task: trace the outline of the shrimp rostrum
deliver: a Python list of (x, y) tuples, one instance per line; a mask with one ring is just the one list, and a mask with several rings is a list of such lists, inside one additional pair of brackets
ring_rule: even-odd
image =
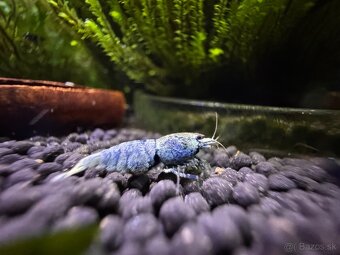
[(85, 157), (78, 162), (70, 171), (64, 173), (63, 177), (71, 176), (91, 168), (97, 168), (104, 169), (109, 172), (112, 171), (123, 173), (139, 174), (147, 172), (151, 168), (159, 163), (163, 163), (167, 167), (166, 172), (171, 172), (177, 175), (177, 179), (181, 177), (192, 179), (197, 179), (197, 175), (188, 174), (181, 170), (179, 170), (184, 168), (176, 167), (187, 163), (195, 159), (195, 155), (202, 149), (208, 149), (216, 145), (221, 144), (214, 138), (215, 132), (212, 138), (205, 138), (204, 135), (197, 133), (188, 133), (184, 132), (171, 134), (155, 139), (137, 140), (124, 142), (109, 148)]

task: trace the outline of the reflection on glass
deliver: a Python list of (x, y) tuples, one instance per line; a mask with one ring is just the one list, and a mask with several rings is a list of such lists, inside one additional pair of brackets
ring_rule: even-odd
[(334, 110), (322, 110), (287, 108), (208, 102), (160, 97), (148, 95), (138, 91), (135, 95), (135, 105), (134, 105), (136, 116), (140, 125), (149, 129), (163, 133), (168, 133), (185, 131), (194, 132), (201, 132), (208, 136), (213, 134), (215, 122), (215, 112), (218, 112), (219, 124), (217, 134), (220, 135), (220, 141), (226, 145), (235, 145), (239, 148), (245, 150), (256, 150), (267, 154), (278, 155), (306, 154), (336, 156), (340, 156), (340, 111)]

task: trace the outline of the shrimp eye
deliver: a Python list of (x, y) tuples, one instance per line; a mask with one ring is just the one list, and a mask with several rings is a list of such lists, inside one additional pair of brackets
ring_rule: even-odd
[(203, 139), (205, 137), (202, 135), (197, 135), (196, 139), (199, 140)]

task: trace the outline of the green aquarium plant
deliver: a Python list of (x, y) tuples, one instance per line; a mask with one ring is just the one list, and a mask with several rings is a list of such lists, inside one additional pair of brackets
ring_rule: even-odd
[(72, 81), (77, 83), (95, 86), (105, 86), (110, 84), (106, 71), (101, 65), (100, 61), (94, 58), (90, 48), (80, 39), (79, 35), (64, 24), (61, 24), (59, 19), (46, 0), (5, 0), (0, 2), (0, 76), (21, 78), (40, 79), (63, 81)]
[[(200, 0), (85, 0), (87, 10), (72, 1), (64, 0), (48, 0), (61, 18), (71, 25), (85, 39), (91, 39), (100, 46), (120, 70), (124, 71), (133, 81), (144, 84), (148, 90), (158, 94), (200, 98), (205, 97), (237, 101), (240, 96), (247, 96), (251, 100), (263, 103), (278, 103), (284, 98), (287, 105), (297, 101), (306, 89), (311, 90), (319, 84), (329, 84), (337, 78), (340, 60), (340, 51), (339, 47), (340, 3), (336, 0), (321, 1), (316, 0)], [(279, 86), (280, 92), (275, 92)]]

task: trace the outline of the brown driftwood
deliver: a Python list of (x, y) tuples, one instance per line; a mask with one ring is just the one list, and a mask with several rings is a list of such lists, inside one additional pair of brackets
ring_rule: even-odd
[(125, 99), (123, 93), (116, 91), (89, 88), (80, 86), (69, 86), (59, 82), (47, 81), (27, 80), (7, 78), (0, 78), (0, 136), (23, 137), (46, 134), (54, 135), (59, 134), (66, 134), (67, 132), (87, 129), (97, 127), (115, 127), (122, 123), (125, 110)]

